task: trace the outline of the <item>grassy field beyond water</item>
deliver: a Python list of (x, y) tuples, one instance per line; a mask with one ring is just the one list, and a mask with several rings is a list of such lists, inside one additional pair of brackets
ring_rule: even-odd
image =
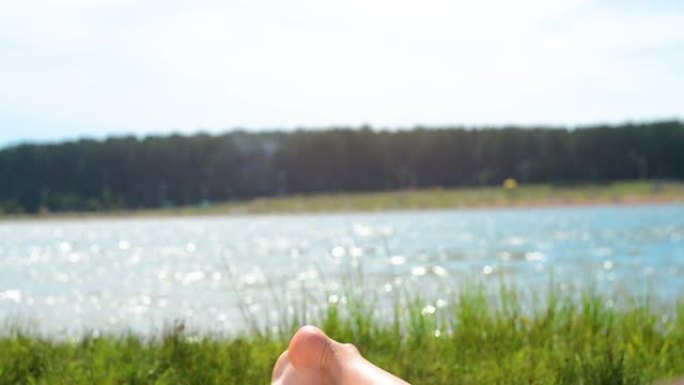
[(419, 298), (397, 300), (391, 321), (382, 320), (375, 314), (373, 301), (352, 298), (331, 304), (317, 316), (306, 320), (304, 309), (283, 322), (279, 332), (257, 330), (238, 336), (197, 335), (178, 325), (155, 338), (126, 335), (91, 336), (75, 340), (43, 338), (31, 333), (16, 331), (6, 332), (0, 339), (0, 384), (268, 384), (272, 366), (293, 331), (304, 323), (318, 324), (335, 339), (354, 343), (365, 356), (375, 363), (415, 384), (649, 384), (660, 379), (671, 379), (684, 373), (684, 305), (678, 304), (655, 308), (646, 300), (615, 300), (589, 293), (582, 294), (552, 290), (544, 301), (522, 300), (517, 291), (505, 290), (493, 296), (480, 289), (465, 290), (449, 301), (431, 304)]
[(249, 202), (223, 203), (204, 207), (192, 206), (146, 211), (147, 213), (191, 215), (214, 214), (244, 214), (368, 211), (483, 208), (488, 207), (516, 207), (609, 204), (625, 204), (684, 201), (684, 182), (649, 182), (633, 181), (599, 185), (556, 186), (545, 184), (519, 186), (514, 189), (506, 189), (498, 186), (443, 189), (439, 188), (363, 193), (297, 195), (293, 196), (255, 199)]
[(375, 211), (442, 209), (458, 209), (500, 207), (529, 207), (575, 205), (657, 203), (684, 202), (684, 183), (676, 181), (626, 181), (604, 184), (553, 185), (545, 184), (520, 185), (513, 189), (506, 189), (501, 186), (478, 187), (409, 189), (392, 191), (344, 193), (325, 193), (256, 198), (248, 201), (220, 202), (214, 204), (175, 206), (165, 208), (115, 211), (67, 212), (13, 215), (0, 213), (0, 218), (25, 218), (89, 216), (166, 216), (294, 213), (327, 212)]

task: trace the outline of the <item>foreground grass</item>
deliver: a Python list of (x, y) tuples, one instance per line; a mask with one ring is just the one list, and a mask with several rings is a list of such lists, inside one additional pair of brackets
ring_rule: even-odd
[(503, 207), (557, 206), (570, 205), (651, 203), (684, 202), (684, 182), (625, 181), (608, 184), (593, 185), (557, 186), (547, 184), (523, 185), (509, 191), (499, 186), (443, 189), (439, 188), (362, 193), (318, 194), (263, 198), (259, 198), (249, 201), (226, 202), (202, 206), (197, 205), (158, 209), (129, 210), (100, 212), (54, 213), (35, 215), (0, 215), (0, 219), (85, 217), (174, 216), (294, 213), (403, 210)]
[[(443, 307), (431, 305), (420, 299), (396, 302), (393, 317), (378, 319), (373, 301), (348, 300), (345, 305), (331, 304), (312, 321), (336, 339), (355, 343), (361, 352), (373, 362), (416, 384), (647, 384), (684, 374), (684, 305), (674, 305), (657, 311), (645, 301), (634, 301), (612, 307), (609, 300), (589, 293), (581, 296), (552, 294), (544, 301), (521, 301), (516, 291), (504, 291), (494, 298), (481, 290), (470, 290), (462, 293)], [(284, 350), (291, 333), (303, 320), (296, 315), (280, 333), (255, 331), (236, 337), (196, 336), (176, 326), (157, 338), (143, 339), (133, 335), (119, 336), (88, 337), (75, 341), (46, 339), (13, 330), (0, 339), (0, 384), (268, 384), (272, 366), (280, 352)]]

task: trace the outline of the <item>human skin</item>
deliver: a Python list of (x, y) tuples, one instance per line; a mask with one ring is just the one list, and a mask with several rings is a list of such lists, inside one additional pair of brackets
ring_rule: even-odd
[(272, 375), (272, 385), (408, 385), (408, 383), (365, 360), (353, 345), (340, 343), (326, 336), (324, 332), (314, 326), (305, 326), (294, 335), (287, 350), (281, 354), (274, 367)]

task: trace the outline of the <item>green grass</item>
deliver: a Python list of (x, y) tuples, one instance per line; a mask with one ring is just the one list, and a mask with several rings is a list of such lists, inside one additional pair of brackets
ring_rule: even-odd
[(327, 194), (260, 199), (255, 200), (247, 205), (218, 205), (205, 211), (259, 213), (290, 212), (371, 211), (501, 207), (566, 205), (570, 204), (629, 203), (667, 201), (684, 201), (684, 183), (674, 182), (664, 183), (655, 188), (652, 182), (620, 182), (605, 185), (554, 186), (545, 184), (535, 185), (524, 185), (512, 190), (507, 190), (500, 187), (483, 187), (444, 189), (438, 188), (414, 190), (351, 194)]
[[(329, 305), (309, 321), (320, 326), (330, 335), (338, 340), (354, 343), (368, 359), (415, 384), (646, 384), (684, 374), (684, 305), (675, 303), (657, 308), (645, 300), (623, 300), (613, 307), (608, 299), (592, 293), (562, 293), (554, 289), (542, 300), (505, 288), (495, 297), (479, 287), (455, 294), (445, 306), (433, 308), (422, 298), (404, 296), (396, 300), (392, 317), (379, 317), (373, 300), (350, 296), (346, 301)], [(89, 337), (78, 340), (53, 340), (14, 330), (0, 337), (0, 384), (268, 384), (272, 366), (294, 329), (304, 321), (302, 313), (284, 321), (280, 332), (253, 331), (233, 337), (192, 334), (178, 325), (157, 338), (145, 339), (133, 335)]]
[(319, 194), (263, 198), (246, 201), (217, 203), (207, 206), (181, 206), (172, 208), (116, 211), (108, 212), (55, 213), (48, 214), (11, 216), (0, 214), (0, 219), (123, 216), (167, 216), (256, 214), (366, 211), (409, 210), (499, 207), (517, 207), (604, 204), (623, 204), (658, 202), (684, 202), (684, 182), (673, 181), (656, 183), (649, 181), (626, 181), (607, 184), (593, 185), (589, 184), (556, 186), (547, 184), (522, 185), (513, 190), (507, 190), (499, 186), (442, 189), (438, 188), (361, 193)]

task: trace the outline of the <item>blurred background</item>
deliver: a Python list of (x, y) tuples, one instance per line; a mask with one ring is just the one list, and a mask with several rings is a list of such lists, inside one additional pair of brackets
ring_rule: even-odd
[(590, 287), (608, 297), (650, 295), (667, 304), (684, 295), (684, 106), (681, 95), (684, 84), (684, 6), (674, 1), (561, 0), (557, 1), (313, 1), (29, 1), (0, 3), (0, 320), (32, 326), (50, 336), (81, 335), (87, 331), (155, 333), (176, 319), (199, 331), (236, 333), (254, 328), (274, 328), (296, 315), (304, 321), (322, 307), (346, 301), (355, 290), (389, 312), (396, 292), (421, 293), (427, 315), (440, 311), (468, 281), (493, 288), (509, 281), (538, 294), (555, 284), (567, 296)]

